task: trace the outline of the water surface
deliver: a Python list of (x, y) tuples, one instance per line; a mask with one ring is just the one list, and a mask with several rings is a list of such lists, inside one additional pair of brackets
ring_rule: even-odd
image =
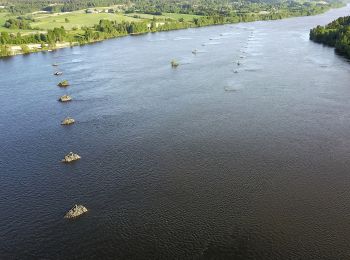
[[(0, 259), (7, 259), (221, 259), (347, 259), (350, 254), (350, 83), (350, 63), (331, 49), (308, 41), (309, 29), (319, 24), (325, 24), (340, 16), (349, 15), (350, 6), (317, 16), (209, 27), (158, 33), (114, 39), (91, 45), (0, 60), (0, 94), (1, 98), (0, 123)], [(64, 213), (77, 202), (90, 209), (87, 214), (73, 221), (63, 219)], [(79, 153), (83, 159), (71, 165), (59, 163), (64, 155), (71, 151)], [(63, 128), (59, 122), (66, 116), (75, 117), (77, 124)], [(57, 102), (58, 97), (68, 92), (75, 100), (67, 105)], [(65, 90), (55, 86), (62, 79), (70, 80), (71, 86)], [(63, 76), (55, 77), (53, 63), (58, 63)], [(169, 62), (176, 58), (181, 65), (173, 70)]]

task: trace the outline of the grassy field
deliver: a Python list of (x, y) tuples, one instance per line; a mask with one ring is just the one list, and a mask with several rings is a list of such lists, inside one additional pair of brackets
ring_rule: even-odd
[(196, 15), (185, 14), (171, 13), (164, 13), (163, 16), (177, 20), (181, 18), (183, 18), (185, 22), (186, 21), (193, 21), (193, 18), (198, 18), (202, 16)]
[[(35, 22), (31, 23), (32, 28), (48, 29), (52, 29), (56, 27), (61, 27), (62, 25), (65, 29), (70, 30), (75, 27), (80, 28), (84, 26), (90, 27), (96, 24), (98, 24), (101, 19), (106, 19), (120, 22), (123, 21), (140, 21), (140, 19), (134, 19), (136, 18), (126, 16), (122, 14), (108, 13), (96, 13), (88, 14), (82, 11), (75, 11), (77, 12), (65, 13), (58, 13), (46, 15), (40, 14), (34, 16)], [(65, 22), (66, 17), (70, 22)]]
[[(135, 13), (127, 13), (129, 14), (124, 14), (124, 16), (131, 18), (135, 17), (133, 16), (137, 17), (135, 16), (140, 17), (136, 19), (153, 19), (154, 15), (147, 14)], [(162, 16), (156, 16), (156, 18), (162, 18)]]
[(3, 25), (7, 19), (8, 13), (0, 13), (0, 25)]
[(169, 13), (163, 13), (162, 15), (156, 16), (148, 14), (133, 13), (125, 14), (125, 16), (127, 16), (131, 18), (135, 16), (137, 16), (141, 18), (142, 19), (153, 19), (153, 17), (156, 17), (158, 19), (164, 19), (168, 18), (176, 20), (183, 18), (185, 22), (186, 21), (191, 21), (194, 19), (192, 18), (200, 17), (202, 16), (194, 15), (185, 14)]
[[(31, 27), (39, 30), (30, 30), (8, 29), (3, 26), (6, 20), (10, 18), (16, 18), (16, 16), (12, 16), (8, 13), (0, 13), (0, 32), (5, 31), (11, 33), (15, 33), (20, 32), (23, 34), (31, 33), (40, 31), (44, 31), (58, 27), (63, 27), (67, 30), (71, 30), (74, 28), (80, 29), (83, 26), (91, 27), (96, 24), (98, 24), (101, 19), (106, 19), (115, 21), (119, 22), (124, 21), (134, 21), (136, 22), (141, 21), (150, 20), (154, 17), (165, 20), (166, 18), (176, 20), (182, 18), (186, 21), (192, 21), (194, 17), (199, 17), (201, 16), (183, 14), (165, 13), (163, 15), (157, 16), (146, 14), (133, 13), (129, 14), (117, 13), (87, 13), (83, 10), (79, 10), (81, 11), (77, 11), (66, 13), (55, 13), (51, 14), (47, 13), (40, 13), (32, 14), (31, 17), (36, 21), (31, 23)], [(109, 7), (101, 7), (95, 9), (99, 10), (105, 10)], [(68, 22), (65, 20), (68, 19)]]

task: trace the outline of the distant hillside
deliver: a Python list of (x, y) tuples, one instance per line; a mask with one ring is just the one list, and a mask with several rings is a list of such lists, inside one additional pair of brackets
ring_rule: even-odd
[[(0, 6), (5, 6), (8, 12), (19, 14), (25, 14), (37, 11), (64, 12), (74, 11), (88, 8), (101, 7), (105, 7), (115, 5), (125, 5), (129, 10), (132, 5), (130, 12), (138, 11), (144, 13), (154, 14), (156, 15), (163, 12), (170, 13), (178, 13), (202, 15), (224, 15), (228, 16), (235, 12), (250, 12), (256, 10), (274, 11), (274, 8), (280, 9), (284, 8), (300, 10), (300, 9), (321, 8), (328, 6), (335, 6), (342, 3), (342, 0), (293, 0), (295, 1), (285, 0), (86, 0), (0, 0)], [(300, 15), (308, 15), (306, 13)]]
[(330, 23), (325, 26), (318, 26), (310, 31), (310, 39), (316, 42), (321, 43), (330, 46), (335, 47), (337, 51), (341, 53), (350, 58), (350, 16), (345, 16), (347, 17), (342, 17), (337, 19)]

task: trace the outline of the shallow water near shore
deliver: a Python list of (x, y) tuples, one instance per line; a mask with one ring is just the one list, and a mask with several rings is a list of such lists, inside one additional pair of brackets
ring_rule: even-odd
[[(84, 46), (9, 58), (0, 60), (0, 95), (3, 99), (0, 114), (0, 259), (284, 259), (346, 259), (350, 254), (350, 173), (350, 63), (331, 49), (308, 40), (309, 29), (319, 24), (325, 24), (341, 16), (350, 15), (350, 5), (318, 16), (208, 27), (125, 37)], [(73, 221), (62, 218), (74, 204), (84, 204), (90, 211)], [(63, 164), (59, 161), (70, 151), (77, 153), (83, 158), (72, 164)], [(59, 124), (67, 115), (77, 120), (73, 126), (64, 127)], [(73, 97), (73, 102), (62, 104), (56, 100), (65, 93)], [(72, 85), (65, 90), (56, 86), (58, 82), (66, 78)], [(173, 70), (169, 62), (175, 58), (181, 65)], [(52, 76), (56, 70), (63, 71), (63, 76)]]

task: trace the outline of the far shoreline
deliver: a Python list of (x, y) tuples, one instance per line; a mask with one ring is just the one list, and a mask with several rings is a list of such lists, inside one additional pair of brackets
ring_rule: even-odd
[(216, 26), (229, 25), (244, 24), (256, 22), (262, 22), (260, 21), (269, 22), (297, 18), (308, 17), (322, 15), (333, 10), (337, 9), (344, 8), (350, 5), (350, 3), (346, 3), (345, 5), (338, 7), (334, 7), (329, 9), (324, 12), (312, 15), (306, 15), (285, 17), (280, 19), (271, 19), (265, 20), (261, 19), (252, 21), (232, 23), (211, 24), (200, 26), (192, 26), (184, 28), (179, 28), (167, 30), (153, 31), (126, 34), (110, 37), (104, 39), (92, 40), (84, 43), (72, 42), (57, 42), (54, 46), (48, 47), (47, 43), (44, 48), (34, 43), (22, 44), (29, 48), (25, 53), (20, 45), (8, 45), (11, 49), (12, 53), (6, 56), (0, 56), (0, 60), (9, 58), (20, 55), (28, 55), (33, 53), (46, 52), (52, 52), (60, 49), (67, 48), (72, 48), (78, 46), (83, 46), (97, 43), (102, 42), (108, 40), (117, 39), (123, 37), (130, 36), (134, 36), (145, 35), (151, 33), (157, 33), (174, 31), (201, 28)]

